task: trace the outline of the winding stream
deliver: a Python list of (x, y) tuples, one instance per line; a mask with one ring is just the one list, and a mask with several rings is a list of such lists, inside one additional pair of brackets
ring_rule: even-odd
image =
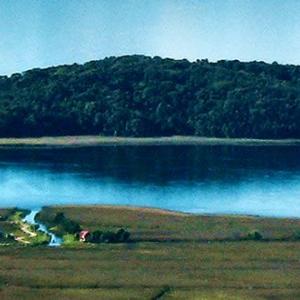
[(24, 216), (26, 217), (22, 220), (32, 225), (39, 225), (38, 230), (47, 234), (51, 237), (51, 239), (48, 245), (48, 246), (53, 247), (57, 247), (61, 245), (63, 240), (48, 230), (46, 226), (41, 223), (37, 222), (36, 222), (35, 218), (36, 216), (40, 211), (40, 209), (34, 209), (36, 210), (32, 210), (28, 215)]

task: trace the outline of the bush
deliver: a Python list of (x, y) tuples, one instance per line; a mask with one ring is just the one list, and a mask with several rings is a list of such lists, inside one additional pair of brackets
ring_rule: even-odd
[(88, 242), (97, 243), (101, 243), (103, 240), (103, 232), (99, 230), (94, 231), (90, 236), (89, 235)]
[(65, 217), (64, 213), (60, 212), (59, 212), (55, 215), (54, 220), (55, 224), (61, 226), (64, 232), (72, 234), (78, 233), (81, 229), (80, 225), (74, 221), (70, 220)]
[(56, 213), (56, 214), (54, 218), (54, 222), (57, 224), (60, 224), (65, 221), (66, 217), (65, 219), (65, 216), (63, 212), (60, 212)]
[(116, 234), (116, 240), (119, 242), (127, 242), (129, 240), (130, 234), (130, 233), (122, 228), (118, 230)]
[(95, 243), (125, 243), (129, 241), (130, 233), (124, 229), (122, 228), (115, 233), (110, 231), (103, 232), (99, 230), (93, 231), (88, 240), (88, 242)]
[(71, 234), (74, 234), (80, 231), (81, 229), (80, 225), (77, 223), (71, 220), (66, 219), (61, 225), (62, 225), (65, 231)]
[(252, 230), (254, 231), (249, 232), (247, 236), (248, 239), (251, 240), (261, 240), (263, 239), (263, 235), (258, 231), (256, 230)]
[(293, 238), (296, 240), (300, 240), (300, 231), (298, 231), (294, 233)]
[(106, 231), (108, 232), (104, 232), (102, 236), (102, 241), (106, 243), (112, 243), (116, 242), (116, 234), (110, 231)]
[(5, 242), (10, 242), (14, 241), (14, 236), (11, 234), (5, 233), (1, 231), (0, 232), (0, 241)]

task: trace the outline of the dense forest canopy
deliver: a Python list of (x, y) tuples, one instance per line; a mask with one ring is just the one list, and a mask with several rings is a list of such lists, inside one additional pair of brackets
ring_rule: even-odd
[(137, 55), (132, 56), (110, 57), (103, 60), (89, 62), (82, 65), (77, 64), (31, 70), (10, 76), (0, 76), (0, 136), (13, 136), (70, 135), (93, 134), (127, 136), (154, 136), (187, 135), (227, 137), (268, 138), (300, 138), (300, 66), (272, 64), (260, 62), (219, 61), (213, 64), (205, 60), (199, 60), (195, 62)]

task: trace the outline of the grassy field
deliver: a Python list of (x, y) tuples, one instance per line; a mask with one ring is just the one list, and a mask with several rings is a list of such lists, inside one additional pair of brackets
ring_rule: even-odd
[[(108, 206), (104, 207), (63, 207), (45, 208), (39, 218), (49, 224), (57, 212), (62, 212), (69, 218), (80, 223), (83, 228), (94, 229), (111, 229), (124, 227), (132, 233), (133, 243), (87, 245), (62, 247), (58, 248), (19, 246), (0, 247), (0, 299), (106, 299), (204, 299), (208, 300), (229, 299), (239, 300), (300, 299), (300, 243), (296, 240), (300, 227), (300, 220), (295, 220), (224, 216), (198, 216), (158, 210)], [(255, 230), (259, 230), (266, 239), (258, 241), (240, 240), (240, 233)]]
[[(274, 242), (249, 242), (175, 243), (151, 243), (100, 245), (90, 248), (60, 248), (56, 249), (27, 247), (23, 248), (0, 248), (1, 265), (0, 272), (0, 299), (7, 299), (184, 299), (300, 299), (299, 267), (300, 251), (300, 243)], [(154, 298), (163, 292), (162, 298)]]
[(183, 136), (159, 137), (143, 137), (139, 138), (129, 137), (115, 137), (93, 136), (59, 136), (57, 137), (20, 138), (0, 138), (0, 147), (79, 147), (102, 146), (120, 146), (124, 145), (128, 146), (133, 145), (133, 146), (172, 145), (223, 145), (268, 146), (272, 146), (276, 145), (280, 146), (295, 145), (300, 145), (300, 139), (286, 139), (278, 140), (231, 138), (209, 138), (205, 137)]
[(132, 239), (137, 242), (144, 241), (162, 242), (171, 241), (183, 242), (186, 241), (222, 241), (239, 240), (247, 237), (250, 232), (259, 231), (262, 235), (264, 240), (291, 240), (300, 239), (300, 219), (289, 219), (267, 218), (244, 216), (208, 216), (181, 213), (150, 208), (123, 207), (117, 206), (95, 206), (85, 207), (75, 206), (57, 207), (45, 207), (39, 215), (39, 220), (50, 227), (56, 226), (53, 220), (57, 212), (63, 212), (66, 217), (80, 224), (83, 229), (94, 230), (98, 229), (105, 230), (116, 230), (121, 227), (130, 230)]

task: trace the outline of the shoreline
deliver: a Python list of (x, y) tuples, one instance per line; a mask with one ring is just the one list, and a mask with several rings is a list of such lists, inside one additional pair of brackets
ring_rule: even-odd
[(156, 207), (144, 206), (124, 205), (104, 204), (73, 204), (65, 205), (49, 205), (41, 207), (40, 210), (45, 208), (60, 209), (76, 209), (80, 208), (85, 209), (109, 209), (117, 211), (128, 211), (140, 213), (149, 213), (155, 215), (159, 215), (185, 217), (205, 217), (234, 218), (260, 219), (273, 220), (271, 219), (284, 220), (299, 220), (300, 218), (295, 216), (271, 216), (254, 214), (224, 213), (205, 213), (187, 212), (169, 209), (160, 208)]
[(23, 148), (79, 148), (88, 147), (111, 146), (198, 146), (276, 146), (300, 146), (300, 139), (258, 139), (236, 138), (219, 138), (207, 137), (185, 136), (155, 137), (115, 137), (91, 135), (84, 136), (62, 136), (52, 137), (20, 138), (0, 138), (0, 149)]

